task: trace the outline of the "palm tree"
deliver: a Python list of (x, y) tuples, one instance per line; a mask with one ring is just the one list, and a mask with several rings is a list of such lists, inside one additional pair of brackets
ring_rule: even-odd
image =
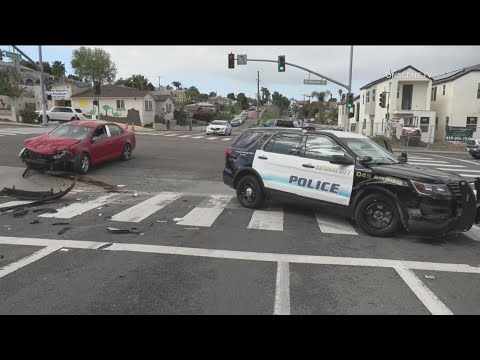
[(51, 67), (52, 71), (52, 75), (53, 75), (57, 78), (63, 78), (65, 75), (65, 65), (60, 61), (54, 61)]
[(172, 85), (176, 87), (176, 91), (177, 89), (178, 91), (181, 86), (182, 85), (181, 82), (177, 81), (173, 81), (172, 84)]
[(343, 94), (343, 90), (341, 89), (338, 90), (339, 95), (339, 99), (343, 99), (342, 94)]
[[(328, 90), (326, 91), (322, 91), (318, 92), (316, 91), (312, 92), (311, 96), (317, 98), (318, 102), (318, 111), (321, 124), (324, 120), (325, 116), (325, 108), (323, 104), (324, 104), (327, 96), (332, 94)], [(322, 110), (323, 107), (323, 112)]]

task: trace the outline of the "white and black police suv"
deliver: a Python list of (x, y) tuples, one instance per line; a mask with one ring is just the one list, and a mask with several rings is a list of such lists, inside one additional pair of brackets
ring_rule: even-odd
[(261, 207), (265, 197), (274, 200), (299, 202), (324, 208), (329, 206), (354, 219), (366, 233), (376, 236), (391, 236), (403, 227), (406, 231), (434, 234), (468, 231), (479, 220), (478, 209), (480, 205), (476, 195), (480, 189), (480, 177), (471, 183), (457, 174), (408, 164), (406, 152), (397, 158), (386, 140), (385, 147), (365, 136), (348, 132), (310, 128), (298, 129), (257, 127), (246, 130), (226, 151), (226, 164), (223, 173), (224, 183), (236, 190), (238, 200), (244, 207), (256, 209)]

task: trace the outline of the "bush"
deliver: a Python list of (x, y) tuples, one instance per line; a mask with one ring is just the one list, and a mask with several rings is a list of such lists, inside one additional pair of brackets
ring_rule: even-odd
[(150, 123), (143, 126), (145, 128), (153, 128), (153, 123)]
[(33, 123), (37, 121), (38, 117), (34, 110), (28, 109), (24, 109), (19, 112), (19, 114), (22, 118), (22, 122), (25, 123)]

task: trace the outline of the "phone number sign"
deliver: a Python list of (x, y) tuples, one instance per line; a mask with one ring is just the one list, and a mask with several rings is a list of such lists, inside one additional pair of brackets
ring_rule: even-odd
[(473, 130), (472, 128), (462, 127), (448, 127), (446, 131), (446, 135), (445, 140), (450, 141), (465, 141), (471, 139), (473, 135)]

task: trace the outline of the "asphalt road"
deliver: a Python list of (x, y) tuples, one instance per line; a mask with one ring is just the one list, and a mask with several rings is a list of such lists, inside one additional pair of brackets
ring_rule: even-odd
[[(354, 224), (340, 216), (285, 204), (270, 204), (260, 213), (239, 206), (232, 190), (222, 184), (221, 176), (226, 148), (236, 137), (209, 137), (183, 132), (173, 136), (137, 134), (138, 146), (130, 162), (115, 162), (92, 169), (91, 178), (115, 185), (125, 185), (120, 193), (108, 193), (105, 189), (80, 183), (75, 193), (47, 206), (59, 212), (50, 214), (29, 213), (17, 219), (10, 214), (0, 215), (0, 314), (332, 314), (480, 314), (480, 238), (478, 233), (438, 238), (416, 236), (403, 233), (391, 238), (374, 238), (365, 234)], [(3, 135), (0, 127), (0, 180), (8, 185), (22, 174), (23, 167), (18, 158), (23, 139), (33, 135)], [(462, 154), (410, 154), (410, 160), (473, 175), (480, 167), (480, 162)], [(59, 180), (48, 175), (32, 174), (30, 181), (47, 185)], [(133, 234), (111, 234), (106, 227), (133, 229)], [(0, 197), (0, 207), (10, 200)], [(59, 230), (66, 227), (65, 233), (59, 235)]]

